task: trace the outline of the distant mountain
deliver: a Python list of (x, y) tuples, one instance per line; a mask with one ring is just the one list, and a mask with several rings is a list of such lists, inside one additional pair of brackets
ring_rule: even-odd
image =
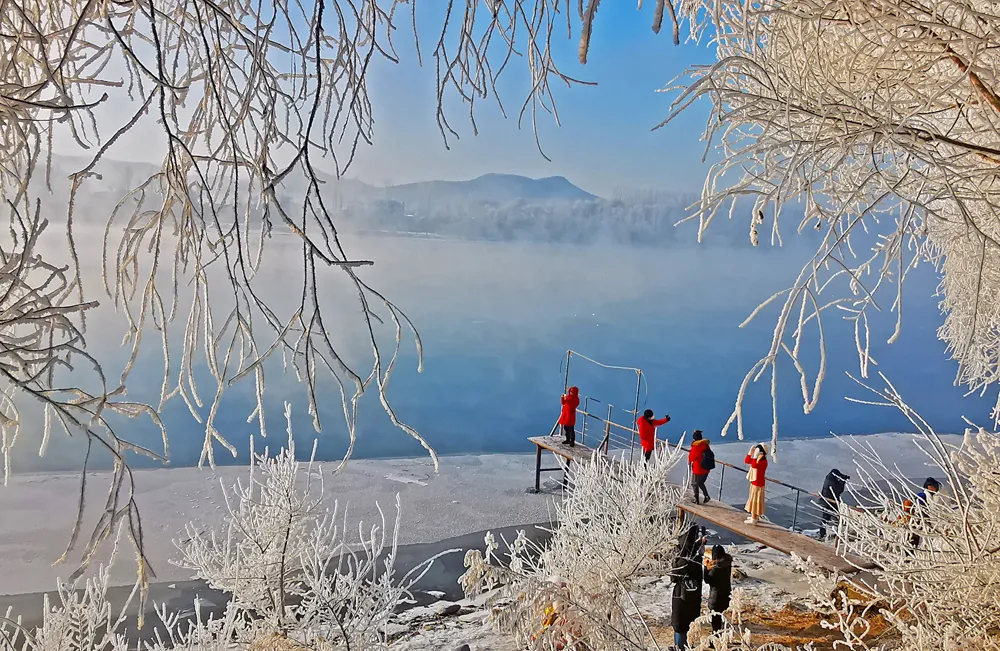
[(384, 198), (404, 203), (447, 202), (468, 202), (507, 203), (519, 200), (536, 202), (557, 201), (590, 201), (598, 198), (573, 184), (564, 177), (558, 176), (535, 179), (517, 175), (492, 173), (467, 181), (432, 181), (390, 186), (383, 190)]
[[(560, 176), (536, 179), (512, 174), (488, 174), (466, 181), (433, 181), (378, 187), (353, 179), (338, 179), (320, 173), (319, 189), (340, 230), (347, 232), (426, 235), (472, 240), (575, 244), (614, 243), (634, 245), (658, 245), (670, 242), (690, 242), (696, 238), (696, 224), (688, 224), (678, 230), (674, 225), (690, 214), (690, 205), (698, 200), (697, 193), (619, 191), (610, 200), (593, 195)], [(87, 182), (77, 197), (76, 216), (82, 222), (105, 223), (120, 198), (159, 169), (155, 165), (103, 160), (95, 171), (102, 175)], [(718, 216), (707, 234), (707, 241), (747, 247), (752, 200), (740, 201), (733, 220), (728, 220), (728, 210)], [(57, 207), (68, 199), (69, 174), (85, 167), (88, 160), (53, 157), (51, 206)], [(308, 184), (300, 169), (286, 176), (276, 190), (287, 214), (301, 215)], [(247, 208), (231, 206), (232, 191), (219, 198), (228, 205), (219, 206), (219, 218), (225, 224)], [(49, 194), (40, 176), (32, 183), (42, 196)], [(144, 198), (154, 209), (157, 199), (154, 187)], [(251, 220), (262, 214), (259, 206), (250, 207)], [(761, 241), (769, 240), (769, 226), (761, 231)], [(245, 203), (248, 194), (244, 191), (238, 194)]]

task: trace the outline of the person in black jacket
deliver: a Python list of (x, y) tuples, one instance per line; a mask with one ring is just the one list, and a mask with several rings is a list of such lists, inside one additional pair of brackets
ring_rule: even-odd
[(682, 535), (679, 550), (674, 562), (671, 574), (673, 582), (671, 624), (674, 631), (675, 646), (680, 651), (688, 649), (687, 636), (690, 626), (700, 615), (701, 608), (703, 575), (701, 557), (701, 547), (705, 539), (700, 537), (698, 527), (692, 524), (689, 529)]
[(710, 587), (708, 606), (712, 613), (712, 627), (713, 633), (722, 630), (724, 624), (723, 613), (729, 609), (732, 589), (732, 558), (721, 545), (714, 545), (706, 554), (704, 580)]
[(826, 526), (839, 511), (839, 505), (840, 499), (846, 487), (846, 482), (850, 480), (850, 476), (842, 473), (837, 469), (832, 469), (825, 478), (823, 487), (820, 494), (824, 504), (821, 505), (821, 522), (819, 533), (819, 538), (825, 538), (827, 533)]

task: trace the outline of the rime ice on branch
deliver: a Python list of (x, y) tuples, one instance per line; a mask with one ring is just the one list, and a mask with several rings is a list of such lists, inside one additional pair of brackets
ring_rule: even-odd
[[(722, 156), (706, 180), (696, 217), (701, 233), (720, 212), (768, 222), (772, 242), (781, 243), (781, 218), (791, 212), (792, 228), (821, 230), (822, 244), (791, 287), (770, 298), (782, 304), (770, 350), (747, 375), (731, 420), (743, 436), (742, 400), (748, 385), (769, 370), (773, 378), (779, 356), (790, 358), (800, 377), (805, 412), (815, 406), (825, 370), (826, 351), (821, 314), (833, 306), (854, 322), (862, 377), (872, 364), (869, 321), (872, 311), (895, 311), (894, 342), (902, 324), (902, 281), (919, 259), (931, 260), (943, 274), (940, 292), (945, 320), (938, 334), (960, 365), (955, 382), (983, 392), (1000, 380), (1000, 221), (1000, 188), (995, 181), (1000, 164), (1000, 49), (996, 29), (1000, 16), (994, 3), (977, 0), (907, 3), (852, 0), (768, 0), (757, 4), (725, 0), (680, 0), (675, 4), (694, 38), (711, 37), (719, 62), (689, 71), (668, 121), (702, 97), (712, 104), (704, 137), (720, 146)], [(801, 351), (813, 327), (819, 350), (819, 368), (807, 369)], [(750, 196), (755, 205), (737, 207), (737, 199)]]

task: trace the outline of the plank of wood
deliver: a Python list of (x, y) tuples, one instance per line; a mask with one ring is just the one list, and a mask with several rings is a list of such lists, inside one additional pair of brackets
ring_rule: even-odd
[(535, 437), (529, 437), (529, 441), (542, 448), (552, 452), (571, 461), (581, 462), (590, 460), (595, 450), (578, 443), (571, 447), (564, 444), (561, 437), (537, 436)]
[(787, 554), (794, 553), (803, 559), (810, 558), (814, 564), (829, 571), (851, 574), (864, 570), (872, 569), (876, 566), (871, 562), (852, 555), (840, 556), (834, 547), (799, 533), (794, 532), (770, 523), (762, 522), (755, 525), (746, 523), (747, 513), (713, 499), (709, 504), (682, 503), (678, 507), (691, 515), (705, 520), (746, 538)]

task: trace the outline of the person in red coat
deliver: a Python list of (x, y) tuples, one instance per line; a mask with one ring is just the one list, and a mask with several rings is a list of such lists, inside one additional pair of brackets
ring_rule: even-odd
[(564, 444), (574, 448), (575, 444), (575, 433), (576, 411), (580, 403), (578, 387), (574, 386), (569, 388), (568, 393), (561, 396), (561, 412), (558, 424), (562, 426), (564, 434)]
[(759, 444), (752, 447), (744, 462), (750, 466), (747, 476), (750, 483), (749, 497), (744, 510), (750, 514), (745, 523), (757, 525), (765, 510), (765, 493), (767, 461), (767, 452), (764, 446)]
[(655, 435), (656, 427), (663, 425), (670, 421), (670, 415), (665, 415), (663, 419), (654, 420), (654, 412), (650, 409), (646, 409), (643, 414), (637, 420), (639, 435), (645, 461), (648, 462), (654, 449), (656, 437)]
[(692, 442), (688, 459), (692, 474), (692, 483), (694, 494), (694, 503), (699, 503), (700, 492), (704, 494), (704, 504), (710, 502), (710, 498), (706, 485), (706, 481), (710, 471), (703, 468), (702, 463), (703, 456), (709, 445), (709, 441), (704, 438), (701, 430), (694, 430), (692, 437)]

